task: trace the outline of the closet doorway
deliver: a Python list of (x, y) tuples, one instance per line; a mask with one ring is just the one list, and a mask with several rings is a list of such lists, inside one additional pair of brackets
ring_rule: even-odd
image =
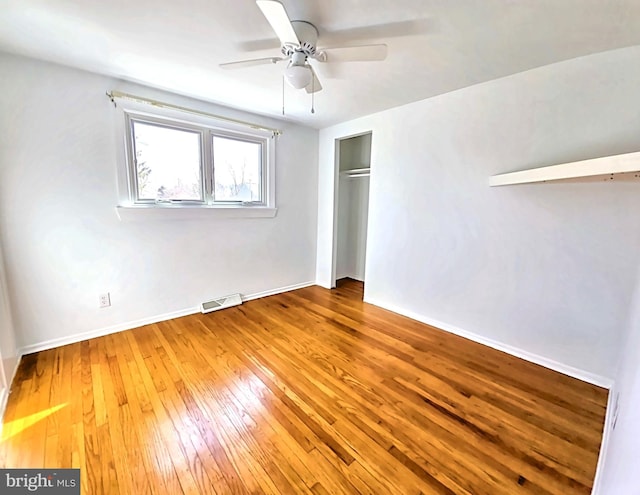
[(372, 132), (364, 134), (341, 139), (337, 141), (337, 168), (339, 172), (339, 178), (336, 185), (337, 209), (336, 213), (337, 225), (337, 240), (335, 246), (335, 278), (334, 283), (344, 278), (349, 278), (365, 282), (365, 269), (368, 213), (369, 207), (369, 185), (370, 175)]

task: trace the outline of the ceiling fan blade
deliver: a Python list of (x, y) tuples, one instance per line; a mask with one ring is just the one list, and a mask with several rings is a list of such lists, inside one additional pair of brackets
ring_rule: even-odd
[(283, 45), (289, 44), (298, 45), (300, 44), (294, 29), (283, 5), (279, 2), (275, 0), (256, 0), (257, 4)]
[(402, 21), (383, 24), (364, 26), (334, 31), (323, 30), (322, 35), (323, 44), (337, 46), (353, 44), (360, 42), (371, 42), (375, 40), (387, 40), (385, 39), (413, 36), (424, 36), (429, 34), (438, 32), (440, 28), (434, 18), (422, 18), (406, 21)]
[(342, 62), (365, 61), (381, 61), (387, 58), (387, 45), (383, 44), (378, 44), (374, 45), (370, 45), (321, 49), (320, 54), (315, 57), (322, 62)]
[(312, 66), (308, 64), (309, 70), (310, 70), (312, 75), (312, 79), (311, 84), (307, 85), (305, 89), (307, 93), (312, 94), (310, 93), (315, 93), (322, 90), (323, 89), (315, 72)]
[(321, 63), (323, 64), (318, 64), (315, 68), (319, 78), (326, 79), (341, 79), (345, 78), (345, 64), (335, 64)]
[[(321, 36), (323, 44), (330, 46), (342, 46), (386, 40), (392, 38), (399, 38), (411, 36), (424, 36), (440, 32), (441, 28), (433, 18), (423, 18), (407, 21), (402, 21), (384, 24), (356, 27), (342, 30), (330, 31), (323, 29)], [(279, 41), (274, 39), (261, 39), (242, 42), (237, 44), (243, 51), (259, 51), (280, 48)]]
[(242, 68), (268, 64), (274, 64), (280, 61), (287, 60), (286, 58), (280, 57), (269, 57), (265, 58), (262, 58), (231, 62), (219, 64), (219, 67), (226, 69), (238, 69)]

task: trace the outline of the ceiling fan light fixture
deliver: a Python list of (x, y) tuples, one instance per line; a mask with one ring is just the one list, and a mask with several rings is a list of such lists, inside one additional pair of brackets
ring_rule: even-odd
[(312, 74), (308, 67), (303, 65), (291, 65), (285, 69), (284, 74), (287, 81), (293, 88), (297, 89), (301, 89), (307, 87), (311, 82), (312, 78)]

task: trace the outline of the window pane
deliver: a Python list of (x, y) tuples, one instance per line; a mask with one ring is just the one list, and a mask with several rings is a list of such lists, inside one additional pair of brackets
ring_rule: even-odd
[(262, 143), (242, 141), (218, 136), (213, 136), (214, 184), (214, 201), (262, 201), (262, 189), (261, 185), (262, 177)]
[(137, 181), (138, 185), (138, 200), (203, 200), (202, 193), (201, 164), (200, 133), (133, 121)]

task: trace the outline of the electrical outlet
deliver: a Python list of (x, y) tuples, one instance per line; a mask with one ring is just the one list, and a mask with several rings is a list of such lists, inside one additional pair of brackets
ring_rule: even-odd
[(107, 292), (99, 295), (99, 308), (103, 308), (111, 306), (110, 295), (111, 294)]

